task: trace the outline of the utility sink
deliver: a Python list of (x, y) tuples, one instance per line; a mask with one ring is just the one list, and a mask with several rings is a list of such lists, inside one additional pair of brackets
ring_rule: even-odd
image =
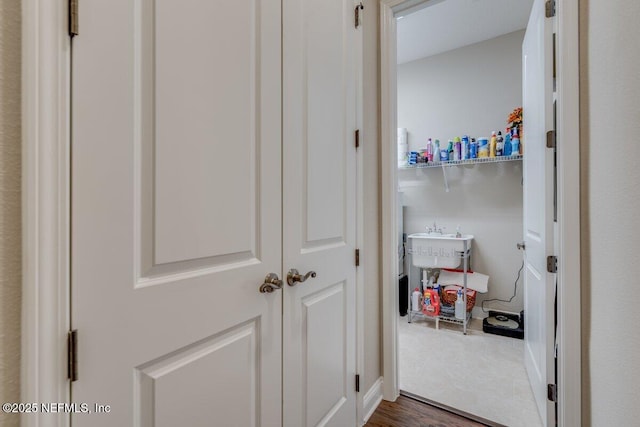
[(467, 250), (471, 249), (473, 235), (462, 235), (456, 238), (456, 234), (443, 234), (436, 231), (431, 233), (415, 233), (408, 236), (410, 242), (410, 250), (413, 265), (422, 268), (456, 268), (461, 264), (465, 246)]

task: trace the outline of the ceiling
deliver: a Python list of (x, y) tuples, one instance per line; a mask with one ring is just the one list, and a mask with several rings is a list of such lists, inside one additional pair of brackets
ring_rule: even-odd
[(425, 3), (421, 9), (410, 14), (397, 13), (396, 16), (400, 16), (397, 21), (397, 60), (399, 64), (430, 56), (500, 36), (526, 27), (533, 0), (433, 0)]

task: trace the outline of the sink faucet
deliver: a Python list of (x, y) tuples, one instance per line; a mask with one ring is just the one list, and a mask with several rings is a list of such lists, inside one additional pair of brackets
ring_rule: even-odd
[(437, 228), (437, 225), (435, 221), (434, 220), (433, 227), (434, 228), (427, 226), (426, 229), (428, 233), (440, 233), (442, 236), (443, 232), (443, 228), (444, 229), (447, 227), (443, 227)]

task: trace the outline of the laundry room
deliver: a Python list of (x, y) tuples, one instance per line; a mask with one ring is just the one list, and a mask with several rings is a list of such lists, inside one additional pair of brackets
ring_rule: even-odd
[(525, 227), (524, 160), (527, 156), (526, 125), (523, 119), (523, 44), (532, 0), (504, 1), (447, 0), (426, 2), (397, 15), (397, 122), (398, 130), (397, 209), (399, 293), (399, 380), (402, 393), (455, 411), (491, 425), (539, 426), (540, 419), (525, 366), (525, 296), (523, 270), (525, 266), (523, 236)]

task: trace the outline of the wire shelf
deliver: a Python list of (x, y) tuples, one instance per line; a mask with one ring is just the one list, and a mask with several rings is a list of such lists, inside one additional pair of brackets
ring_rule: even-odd
[(412, 169), (418, 169), (433, 168), (447, 166), (470, 165), (474, 164), (506, 162), (522, 160), (523, 156), (521, 155), (516, 155), (514, 156), (506, 156), (481, 158), (462, 160), (456, 160), (440, 162), (422, 163), (411, 165), (400, 166), (399, 169), (403, 170)]

